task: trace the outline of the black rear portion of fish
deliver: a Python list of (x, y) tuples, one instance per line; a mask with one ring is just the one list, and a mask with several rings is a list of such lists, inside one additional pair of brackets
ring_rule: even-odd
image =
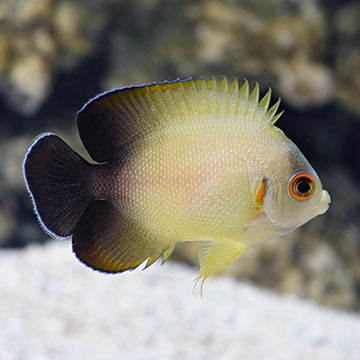
[(91, 172), (94, 166), (89, 163), (64, 142), (61, 138), (54, 134), (47, 133), (39, 136), (30, 147), (25, 157), (23, 167), (25, 180), (33, 201), (34, 208), (40, 223), (44, 230), (50, 235), (56, 237), (67, 237), (73, 234), (75, 228), (79, 220), (85, 209), (94, 198), (91, 194), (90, 181)]
[(136, 123), (128, 114), (129, 111), (121, 100), (127, 90), (118, 89), (100, 95), (93, 99), (82, 108), (77, 114), (77, 123), (80, 137), (91, 158), (100, 163), (105, 162), (111, 162), (117, 160), (128, 149), (137, 130)]

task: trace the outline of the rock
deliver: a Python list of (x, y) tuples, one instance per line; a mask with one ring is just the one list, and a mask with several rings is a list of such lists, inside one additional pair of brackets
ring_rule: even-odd
[(360, 4), (354, 1), (342, 7), (335, 17), (336, 30), (337, 48), (335, 56), (335, 70), (339, 83), (337, 92), (337, 96), (340, 102), (360, 115), (360, 105), (358, 100), (360, 91), (360, 45), (358, 40), (360, 35), (360, 25), (358, 20), (360, 13)]
[(226, 65), (236, 74), (247, 74), (250, 78), (257, 79), (262, 83), (270, 83), (279, 91), (280, 95), (295, 106), (303, 106), (311, 104), (321, 104), (333, 97), (333, 81), (331, 72), (320, 60), (324, 53), (327, 31), (324, 16), (315, 2), (294, 2), (295, 8), (287, 7), (284, 1), (271, 1), (267, 6), (268, 11), (264, 11), (263, 4), (258, 2), (250, 3), (245, 1), (240, 4), (230, 2), (210, 1), (203, 4), (198, 10), (199, 17), (196, 21), (195, 33), (199, 44), (198, 49), (198, 59), (202, 62), (215, 65), (221, 69)]
[(89, 21), (82, 8), (73, 1), (63, 1), (39, 0), (35, 1), (20, 0), (15, 2), (11, 0), (3, 0), (0, 9), (0, 89), (7, 102), (15, 111), (26, 114), (34, 114), (47, 98), (52, 88), (57, 72), (64, 68), (72, 68), (82, 58), (92, 52), (101, 28), (99, 19), (93, 19)]
[[(271, 0), (265, 5), (260, 1), (223, 1), (215, 0), (198, 2), (169, 0), (143, 1), (123, 1), (107, 0), (100, 2), (84, 0), (76, 2), (65, 0), (56, 1), (40, 0), (36, 2), (4, 0), (0, 8), (0, 34), (0, 82), (3, 95), (15, 110), (28, 114), (36, 112), (50, 93), (58, 72), (64, 69), (71, 70), (84, 58), (94, 54), (98, 57), (106, 57), (109, 65), (104, 71), (103, 88), (107, 89), (124, 85), (181, 77), (213, 74), (246, 77), (272, 86), (293, 107), (318, 106), (336, 99), (357, 112), (357, 94), (359, 90), (357, 71), (359, 48), (353, 45), (358, 37), (359, 29), (356, 15), (359, 11), (359, 5), (355, 2), (331, 8), (336, 12), (335, 22), (331, 21), (321, 1), (303, 1)], [(335, 54), (335, 65), (327, 61), (327, 53)], [(104, 36), (107, 41), (97, 41)], [(330, 41), (333, 36), (339, 41)]]
[(70, 360), (81, 359), (160, 359), (234, 359), (245, 358), (249, 360), (268, 359), (298, 359), (357, 360), (360, 349), (358, 338), (360, 331), (360, 319), (358, 315), (328, 309), (292, 296), (282, 297), (229, 278), (211, 278), (206, 281), (203, 299), (197, 293), (192, 294), (192, 280), (196, 275), (195, 271), (185, 266), (169, 262), (162, 266), (156, 263), (144, 272), (137, 270), (117, 275), (105, 275), (91, 270), (78, 262), (72, 255), (68, 241), (58, 241), (45, 246), (32, 246), (22, 251), (0, 251), (0, 273), (5, 275), (0, 283), (0, 308), (7, 311), (0, 311), (0, 359), (5, 360), (21, 359), (25, 356), (27, 360), (44, 359)]

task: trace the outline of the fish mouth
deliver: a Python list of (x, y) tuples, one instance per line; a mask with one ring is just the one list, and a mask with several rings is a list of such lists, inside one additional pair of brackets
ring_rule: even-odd
[(322, 190), (321, 197), (318, 206), (316, 210), (317, 215), (320, 215), (325, 213), (328, 209), (331, 202), (331, 198), (329, 194), (326, 190)]

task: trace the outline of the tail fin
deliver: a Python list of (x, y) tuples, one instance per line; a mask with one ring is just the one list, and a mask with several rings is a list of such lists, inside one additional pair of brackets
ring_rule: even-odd
[(54, 237), (67, 237), (73, 234), (75, 228), (82, 214), (92, 199), (89, 189), (89, 179), (92, 165), (85, 160), (71, 148), (59, 137), (54, 134), (46, 133), (37, 137), (29, 148), (24, 160), (23, 167), (24, 176), (27, 188), (32, 198), (34, 208), (41, 226), (50, 235)]

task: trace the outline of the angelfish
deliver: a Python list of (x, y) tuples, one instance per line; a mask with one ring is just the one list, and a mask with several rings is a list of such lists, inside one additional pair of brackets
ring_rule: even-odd
[(171, 256), (177, 243), (184, 241), (204, 241), (199, 253), (200, 270), (198, 280), (204, 281), (208, 276), (226, 267), (251, 247), (267, 240), (287, 234), (328, 209), (331, 197), (322, 187), (319, 177), (300, 151), (275, 124), (283, 112), (277, 113), (280, 99), (270, 108), (271, 89), (260, 101), (258, 83), (250, 93), (247, 80), (240, 87), (236, 79), (229, 83), (226, 78), (206, 80), (199, 78), (120, 88), (99, 95), (89, 101), (77, 114), (77, 124), (81, 140), (94, 163), (89, 163), (55, 134), (45, 133), (36, 138), (27, 151), (23, 165), (25, 180), (38, 219), (45, 232), (56, 238), (72, 237), (73, 251), (82, 262), (94, 269), (104, 272), (116, 273), (135, 268), (147, 260), (146, 268), (162, 256), (163, 263)]

